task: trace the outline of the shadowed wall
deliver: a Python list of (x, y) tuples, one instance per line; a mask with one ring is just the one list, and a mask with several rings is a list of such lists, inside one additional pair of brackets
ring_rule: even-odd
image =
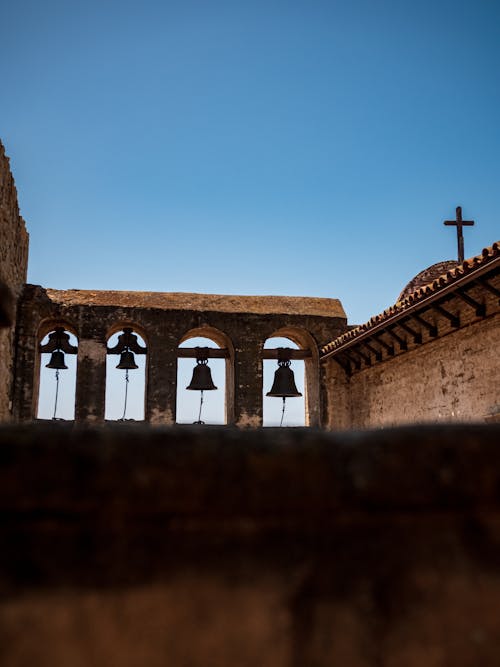
[(73, 429), (57, 425), (50, 427), (3, 427), (0, 431), (0, 511), (2, 515), (0, 601), (0, 661), (7, 667), (87, 665), (142, 665), (279, 667), (330, 666), (497, 666), (500, 655), (500, 432), (498, 425), (425, 427), (333, 434), (310, 429), (243, 430), (213, 427)]
[(11, 420), (13, 371), (15, 351), (14, 347), (15, 327), (18, 300), (26, 279), (28, 255), (28, 236), (23, 219), (20, 215), (17, 199), (17, 193), (13, 177), (10, 171), (9, 160), (5, 153), (4, 146), (0, 140), (0, 302), (0, 422)]

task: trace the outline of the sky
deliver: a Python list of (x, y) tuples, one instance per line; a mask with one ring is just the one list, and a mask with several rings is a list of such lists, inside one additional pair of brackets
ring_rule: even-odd
[(500, 237), (497, 208), (500, 173), (500, 3), (495, 0), (372, 1), (160, 1), (0, 2), (0, 96), (0, 135), (10, 156), (22, 211), (31, 235), (29, 281), (56, 288), (113, 289), (222, 293), (308, 295), (340, 298), (352, 324), (361, 323), (393, 303), (406, 283), (425, 266), (457, 256), (455, 230), (442, 225), (461, 204), (465, 219), (474, 219), (477, 226), (465, 230), (466, 255), (475, 254)]

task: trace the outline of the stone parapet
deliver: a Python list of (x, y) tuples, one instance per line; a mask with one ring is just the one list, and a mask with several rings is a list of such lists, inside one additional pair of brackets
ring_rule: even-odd
[(0, 488), (1, 536), (0, 623), (2, 662), (6, 667), (84, 665), (177, 665), (268, 667), (406, 665), (458, 666), (497, 665), (500, 646), (500, 425), (431, 426), (333, 434), (311, 429), (271, 429), (244, 431), (215, 427), (146, 427), (80, 428), (58, 425), (0, 428)]

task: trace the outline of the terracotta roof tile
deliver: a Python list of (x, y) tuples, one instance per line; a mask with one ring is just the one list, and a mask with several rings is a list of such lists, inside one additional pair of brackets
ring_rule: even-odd
[(401, 314), (408, 308), (415, 305), (421, 300), (451, 285), (466, 274), (478, 269), (500, 258), (500, 240), (483, 249), (480, 255), (470, 258), (433, 280), (430, 284), (420, 287), (381, 313), (372, 317), (367, 322), (352, 329), (340, 336), (321, 348), (321, 356), (332, 352), (338, 348), (391, 317)]
[(430, 283), (434, 280), (448, 271), (458, 266), (458, 262), (453, 260), (448, 260), (434, 264), (420, 272), (408, 283), (398, 297), (398, 301), (400, 301), (412, 294), (420, 288)]

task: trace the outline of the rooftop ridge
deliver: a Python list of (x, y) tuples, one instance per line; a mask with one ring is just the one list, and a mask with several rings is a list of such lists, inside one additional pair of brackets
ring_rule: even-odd
[(496, 241), (490, 246), (483, 248), (480, 254), (465, 260), (455, 268), (448, 271), (424, 286), (417, 288), (415, 291), (377, 315), (373, 316), (366, 322), (353, 328), (325, 345), (320, 350), (320, 355), (322, 356), (332, 352), (346, 343), (351, 341), (372, 328), (416, 305), (425, 298), (438, 292), (448, 287), (461, 278), (468, 274), (478, 270), (500, 258), (500, 241)]

